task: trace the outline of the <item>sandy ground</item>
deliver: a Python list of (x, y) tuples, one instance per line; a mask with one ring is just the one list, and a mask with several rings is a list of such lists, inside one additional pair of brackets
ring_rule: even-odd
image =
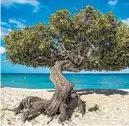
[[(81, 96), (81, 99), (86, 102), (86, 113), (84, 117), (83, 118), (78, 108), (75, 108), (71, 118), (67, 121), (64, 122), (64, 126), (115, 126), (129, 126), (129, 90), (84, 90), (79, 92)], [(23, 124), (21, 119), (22, 115), (15, 116), (13, 112), (8, 110), (2, 110), (3, 109), (12, 109), (18, 105), (21, 100), (27, 96), (38, 96), (42, 98), (50, 99), (52, 97), (53, 93), (52, 91), (42, 90), (26, 89), (6, 88), (1, 88), (0, 90), (1, 96), (0, 94), (1, 99), (1, 118), (0, 125), (3, 126), (60, 126), (62, 125), (58, 123), (58, 118), (53, 120), (53, 121), (48, 124), (46, 123), (51, 119), (46, 116), (42, 115), (40, 115), (34, 119), (29, 122), (27, 121)], [(99, 107), (100, 111), (94, 112), (96, 111), (90, 112), (87, 110), (95, 105), (95, 104), (99, 105)], [(74, 105), (77, 103), (73, 103)], [(69, 107), (70, 109), (70, 104)]]

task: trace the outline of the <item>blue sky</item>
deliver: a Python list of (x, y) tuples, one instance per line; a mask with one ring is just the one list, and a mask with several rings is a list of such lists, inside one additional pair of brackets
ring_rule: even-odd
[[(84, 8), (87, 5), (91, 5), (98, 9), (104, 13), (111, 11), (117, 16), (117, 19), (121, 20), (125, 23), (129, 25), (129, 0), (2, 0), (1, 3), (1, 35), (0, 33), (1, 39), (1, 45), (0, 49), (1, 57), (1, 66), (2, 64), (1, 71), (3, 73), (48, 73), (50, 69), (46, 68), (33, 68), (20, 65), (14, 65), (6, 59), (6, 57), (4, 53), (6, 49), (5, 45), (3, 40), (4, 36), (8, 34), (8, 32), (14, 29), (21, 29), (26, 25), (31, 25), (35, 24), (39, 22), (45, 22), (47, 25), (49, 18), (49, 16), (57, 10), (60, 9), (67, 9), (72, 13), (76, 12), (80, 9)], [(126, 70), (117, 71), (120, 72), (129, 73), (129, 69), (124, 69)]]

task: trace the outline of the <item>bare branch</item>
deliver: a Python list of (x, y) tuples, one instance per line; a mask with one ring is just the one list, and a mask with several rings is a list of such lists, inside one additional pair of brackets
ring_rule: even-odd
[(85, 36), (86, 39), (88, 43), (92, 48), (94, 50), (95, 50), (95, 46), (89, 41), (88, 37)]
[(87, 57), (88, 59), (91, 55), (93, 51), (93, 47), (91, 50), (90, 48), (88, 52), (87, 53)]
[(63, 44), (62, 42), (60, 45), (62, 48), (67, 54), (69, 58), (71, 57), (69, 52), (72, 52), (67, 50), (66, 49)]
[(75, 72), (80, 72), (82, 70), (78, 68), (69, 68), (64, 71)]

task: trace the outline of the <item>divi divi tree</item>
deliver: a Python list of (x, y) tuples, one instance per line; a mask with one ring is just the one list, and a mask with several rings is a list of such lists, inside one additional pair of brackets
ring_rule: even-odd
[(43, 112), (49, 116), (54, 117), (58, 113), (60, 113), (60, 121), (65, 121), (67, 114), (67, 106), (72, 100), (76, 96), (83, 115), (84, 113), (84, 107), (82, 106), (82, 102), (79, 96), (73, 89), (73, 84), (71, 83), (63, 76), (62, 71), (67, 71), (78, 72), (82, 70), (86, 70), (90, 71), (92, 70), (103, 71), (101, 70), (111, 71), (120, 70), (129, 67), (129, 27), (116, 19), (116, 17), (110, 12), (104, 14), (90, 6), (85, 7), (87, 8), (82, 9), (79, 13), (71, 14), (67, 9), (59, 10), (55, 13), (51, 15), (48, 25), (41, 23), (31, 26), (27, 26), (20, 30), (13, 30), (5, 37), (6, 53), (8, 60), (15, 64), (20, 64), (33, 67), (49, 67), (51, 72), (50, 73), (50, 79), (53, 83), (55, 87), (55, 93), (51, 99), (40, 103), (40, 106), (37, 101), (37, 106), (34, 107), (30, 106), (30, 110), (25, 114), (27, 115), (25, 120), (30, 116), (30, 112), (33, 116), (37, 112)]

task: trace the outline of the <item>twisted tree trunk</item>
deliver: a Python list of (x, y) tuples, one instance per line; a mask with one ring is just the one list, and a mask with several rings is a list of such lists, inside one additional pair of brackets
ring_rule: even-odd
[(60, 121), (64, 121), (66, 118), (66, 109), (67, 105), (65, 104), (68, 104), (70, 100), (71, 96), (70, 98), (71, 91), (73, 90), (73, 85), (70, 83), (68, 81), (62, 74), (63, 65), (65, 64), (65, 61), (61, 61), (63, 62), (56, 62), (54, 66), (51, 68), (50, 79), (54, 84), (55, 86), (55, 94), (53, 98), (51, 99), (51, 103), (49, 107), (47, 109), (47, 115), (49, 116), (53, 116), (58, 110), (61, 114), (60, 119)]
[(28, 112), (24, 112), (23, 120), (24, 122), (27, 120), (32, 119), (32, 118), (37, 116), (42, 113), (43, 113), (49, 116), (49, 117), (53, 117), (58, 113), (60, 113), (59, 122), (62, 122), (66, 120), (67, 114), (67, 105), (71, 102), (73, 98), (77, 98), (79, 107), (80, 107), (83, 116), (85, 112), (84, 106), (83, 108), (82, 102), (78, 94), (74, 91), (73, 90), (73, 84), (72, 84), (63, 76), (62, 72), (66, 67), (68, 63), (68, 61), (57, 61), (53, 67), (51, 68), (50, 79), (54, 84), (55, 86), (55, 93), (51, 99), (52, 100), (45, 100), (37, 97), (33, 97), (31, 96), (24, 99), (22, 101), (19, 105), (17, 109), (16, 107), (15, 113), (18, 114), (20, 111), (21, 110), (26, 108), (30, 110), (26, 111)]

